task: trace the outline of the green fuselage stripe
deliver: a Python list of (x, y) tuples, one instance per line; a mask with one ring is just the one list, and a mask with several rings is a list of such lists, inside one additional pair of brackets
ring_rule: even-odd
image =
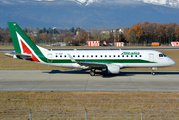
[[(87, 62), (102, 63), (154, 63), (156, 62), (151, 62), (146, 60), (138, 59), (76, 59), (76, 62)], [(71, 63), (73, 62), (69, 59), (60, 59), (62, 60), (59, 59), (57, 60), (48, 60), (48, 63)]]

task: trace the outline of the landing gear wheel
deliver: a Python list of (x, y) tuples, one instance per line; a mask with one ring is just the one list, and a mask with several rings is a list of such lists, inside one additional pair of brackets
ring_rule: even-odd
[(91, 70), (90, 73), (91, 76), (95, 76), (95, 70)]
[(152, 67), (152, 72), (151, 72), (154, 77), (155, 73), (154, 70), (158, 70), (157, 69), (156, 67)]
[(152, 72), (153, 77), (155, 74), (155, 72)]

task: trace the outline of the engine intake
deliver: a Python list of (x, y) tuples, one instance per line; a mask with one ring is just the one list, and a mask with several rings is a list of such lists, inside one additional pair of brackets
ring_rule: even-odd
[(120, 66), (116, 65), (108, 64), (107, 67), (107, 72), (113, 74), (119, 74), (120, 70)]

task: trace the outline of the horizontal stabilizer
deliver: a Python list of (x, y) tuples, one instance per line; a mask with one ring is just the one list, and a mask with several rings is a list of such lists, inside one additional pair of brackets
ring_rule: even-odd
[(10, 53), (5, 53), (6, 56), (13, 57), (14, 58), (19, 57), (23, 59), (32, 58), (32, 55), (28, 54), (19, 54), (12, 52)]

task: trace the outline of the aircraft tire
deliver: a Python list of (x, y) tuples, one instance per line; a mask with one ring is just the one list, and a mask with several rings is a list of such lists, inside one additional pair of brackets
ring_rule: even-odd
[(90, 71), (90, 75), (93, 76), (95, 76), (95, 71)]
[(152, 72), (153, 77), (155, 74), (155, 72)]

